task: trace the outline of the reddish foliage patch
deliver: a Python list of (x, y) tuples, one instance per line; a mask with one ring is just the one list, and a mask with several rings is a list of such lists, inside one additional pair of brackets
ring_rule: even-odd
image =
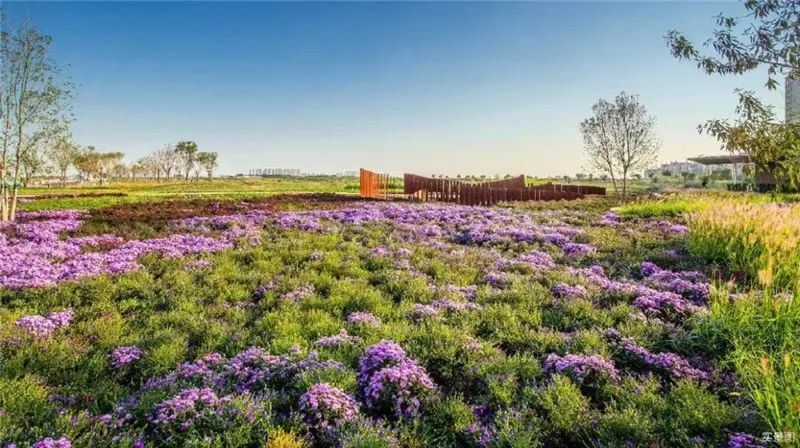
[(77, 192), (75, 193), (53, 193), (34, 195), (24, 195), (20, 196), (20, 199), (30, 200), (51, 199), (74, 198), (104, 197), (126, 197), (128, 193), (120, 192)]
[(172, 221), (200, 216), (219, 216), (240, 213), (252, 210), (275, 212), (285, 208), (296, 210), (313, 209), (331, 209), (350, 205), (363, 200), (357, 196), (328, 193), (316, 193), (314, 194), (286, 194), (264, 197), (237, 199), (217, 199), (205, 198), (179, 199), (145, 203), (119, 204), (91, 211), (91, 216), (77, 233), (84, 235), (107, 233), (115, 234), (127, 239), (134, 238), (151, 237), (169, 233)]

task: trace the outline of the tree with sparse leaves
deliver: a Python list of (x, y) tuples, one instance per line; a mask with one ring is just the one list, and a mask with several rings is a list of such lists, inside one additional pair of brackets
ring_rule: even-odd
[(705, 42), (704, 46), (713, 49), (713, 54), (704, 53), (682, 33), (676, 30), (669, 31), (666, 37), (669, 48), (675, 57), (694, 61), (700, 69), (709, 74), (741, 74), (766, 65), (768, 75), (766, 85), (770, 89), (775, 89), (778, 85), (777, 75), (800, 75), (800, 2), (781, 0), (744, 0), (745, 13), (737, 17), (720, 14), (717, 18), (717, 27), (712, 33), (712, 37)]
[(175, 152), (179, 154), (181, 159), (182, 164), (185, 171), (185, 179), (188, 180), (191, 172), (197, 162), (198, 146), (194, 141), (179, 141), (175, 146)]
[(611, 178), (615, 192), (626, 197), (628, 179), (630, 175), (646, 168), (655, 161), (660, 144), (655, 134), (655, 118), (647, 113), (646, 109), (639, 101), (637, 96), (622, 91), (612, 103), (602, 98), (592, 108), (593, 116), (583, 121), (580, 125), (587, 156), (592, 167), (607, 175)]
[(212, 178), (212, 174), (217, 165), (218, 154), (215, 152), (199, 152), (197, 155), (197, 164), (203, 168), (206, 172), (209, 180)]
[(78, 153), (78, 148), (72, 141), (70, 135), (62, 135), (50, 149), (48, 155), (50, 159), (54, 164), (56, 169), (60, 175), (62, 182), (62, 187), (66, 187), (67, 177), (67, 172), (69, 168), (73, 163), (75, 158)]
[[(743, 4), (746, 12), (737, 17), (718, 15), (717, 26), (704, 46), (713, 48), (714, 55), (701, 52), (691, 41), (678, 31), (670, 31), (666, 38), (671, 52), (675, 57), (694, 61), (700, 69), (709, 74), (741, 74), (762, 67), (767, 69), (766, 88), (775, 89), (779, 85), (778, 74), (800, 79), (800, 2), (780, 0), (745, 0)], [(734, 120), (711, 120), (699, 126), (698, 130), (713, 136), (719, 140), (724, 150), (736, 154), (747, 154), (759, 169), (773, 174), (780, 180), (797, 187), (800, 176), (800, 128), (794, 123), (783, 123), (777, 120), (771, 107), (763, 104), (752, 91), (736, 90), (739, 99), (736, 111), (738, 117)]]
[(51, 38), (42, 34), (29, 22), (24, 22), (21, 26), (13, 27), (4, 24), (0, 37), (0, 220), (15, 220), (18, 193), (26, 168), (31, 168), (41, 160), (34, 152), (55, 142), (58, 136), (63, 134), (71, 118), (70, 104), (71, 96), (71, 85), (60, 69), (49, 57)]

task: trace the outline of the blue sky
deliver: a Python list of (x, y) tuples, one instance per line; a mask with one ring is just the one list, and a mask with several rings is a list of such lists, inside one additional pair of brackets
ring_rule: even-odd
[(756, 90), (782, 114), (782, 92), (766, 92), (763, 71), (739, 77), (706, 76), (689, 63), (671, 58), (662, 37), (670, 29), (679, 29), (701, 42), (710, 35), (717, 12), (740, 10), (737, 3), (582, 2), (546, 3), (192, 3), (126, 2), (68, 3), (5, 2), (11, 20), (30, 18), (43, 32), (53, 37), (53, 57), (67, 68), (77, 86), (73, 133), (77, 143), (126, 152), (130, 161), (173, 141), (191, 139), (220, 154), (221, 172), (231, 174), (259, 167), (299, 168), (311, 172), (338, 172), (363, 167), (394, 173), (404, 173), (573, 175), (586, 165), (578, 125), (599, 97), (611, 98), (622, 89), (636, 94), (656, 117), (663, 144), (660, 160), (667, 161), (719, 151), (717, 143), (694, 128), (706, 119), (732, 115), (736, 99), (732, 91), (738, 87)]

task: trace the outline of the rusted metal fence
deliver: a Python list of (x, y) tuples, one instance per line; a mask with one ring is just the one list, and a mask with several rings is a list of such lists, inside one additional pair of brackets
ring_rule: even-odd
[(520, 201), (545, 201), (578, 199), (587, 194), (605, 195), (605, 188), (589, 186), (546, 184), (530, 187), (526, 187), (524, 176), (498, 181), (491, 181), (479, 183), (469, 183), (457, 180), (447, 179), (436, 179), (410, 174), (404, 174), (404, 193), (425, 201), (433, 201), (452, 202), (467, 205), (492, 205), (499, 202)]
[(363, 198), (387, 198), (390, 185), (390, 176), (386, 174), (375, 173), (362, 168), (360, 171), (360, 196)]

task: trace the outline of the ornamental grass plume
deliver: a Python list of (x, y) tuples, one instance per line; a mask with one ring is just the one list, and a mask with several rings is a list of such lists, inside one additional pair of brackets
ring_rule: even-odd
[(800, 206), (794, 204), (752, 203), (727, 199), (715, 202), (711, 207), (689, 214), (687, 220), (690, 231), (688, 236), (689, 248), (692, 253), (710, 261), (727, 264), (732, 272), (744, 273), (750, 280), (755, 281), (764, 286), (772, 286), (778, 289), (797, 288), (800, 283)]

